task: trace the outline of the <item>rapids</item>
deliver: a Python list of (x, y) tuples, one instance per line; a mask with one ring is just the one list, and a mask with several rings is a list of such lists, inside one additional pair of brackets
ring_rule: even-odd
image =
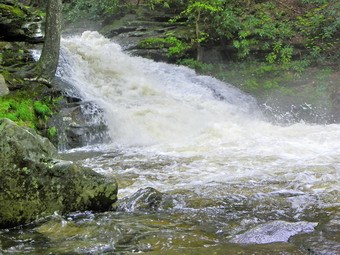
[[(197, 75), (194, 71), (182, 66), (171, 65), (128, 55), (115, 43), (95, 32), (86, 31), (81, 35), (62, 39), (62, 60), (57, 74), (65, 81), (76, 87), (83, 99), (94, 102), (103, 109), (110, 136), (106, 143), (63, 152), (64, 158), (73, 160), (90, 167), (110, 178), (117, 178), (120, 187), (119, 196), (124, 197), (148, 186), (155, 188), (167, 195), (173, 206), (159, 208), (157, 212), (143, 213), (110, 212), (98, 215), (89, 212), (62, 217), (57, 215), (21, 229), (3, 231), (0, 235), (4, 253), (49, 254), (128, 254), (136, 252), (148, 254), (291, 254), (336, 254), (335, 250), (340, 247), (338, 223), (340, 199), (340, 128), (340, 124), (319, 125), (300, 122), (287, 125), (279, 125), (269, 122), (259, 109), (255, 99), (230, 85), (210, 77)], [(316, 232), (289, 242), (260, 245), (239, 245), (229, 243), (231, 238), (254, 226), (274, 220), (316, 222), (318, 226)]]
[[(197, 76), (195, 72), (185, 67), (159, 63), (146, 59), (130, 56), (123, 52), (119, 46), (95, 32), (85, 32), (82, 37), (63, 39), (64, 54), (67, 59), (62, 67), (61, 77), (78, 88), (84, 98), (95, 102), (103, 108), (110, 131), (111, 142), (100, 146), (101, 151), (119, 150), (120, 157), (101, 157), (85, 161), (89, 165), (106, 174), (136, 176), (133, 183), (120, 192), (125, 195), (145, 186), (150, 186), (163, 190), (180, 188), (205, 189), (210, 186), (219, 190), (223, 189), (224, 185), (233, 182), (285, 182), (286, 187), (316, 193), (322, 191), (330, 192), (340, 190), (338, 184), (340, 155), (340, 125), (311, 125), (303, 123), (296, 123), (289, 126), (273, 125), (265, 120), (258, 108), (255, 99), (228, 84), (206, 76)], [(141, 167), (140, 164), (146, 165), (151, 164), (155, 167)]]

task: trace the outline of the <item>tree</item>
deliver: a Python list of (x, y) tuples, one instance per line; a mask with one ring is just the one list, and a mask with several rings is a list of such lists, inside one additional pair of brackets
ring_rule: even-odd
[(194, 27), (194, 39), (192, 40), (197, 52), (196, 57), (196, 61), (202, 61), (203, 55), (203, 49), (201, 44), (209, 38), (210, 34), (209, 30), (213, 27), (212, 23), (214, 23), (215, 16), (219, 15), (222, 10), (223, 9), (219, 6), (219, 2), (211, 3), (211, 1), (204, 0), (200, 1), (197, 1), (193, 3), (188, 5), (186, 9), (180, 13), (180, 14), (177, 18), (183, 17), (187, 18), (187, 25)]
[(50, 84), (55, 74), (57, 68), (59, 57), (60, 44), (61, 32), (61, 26), (62, 18), (61, 20), (62, 4), (62, 0), (47, 0), (46, 22), (45, 25), (45, 39), (43, 47), (41, 56), (39, 60), (36, 64), (33, 70), (34, 75), (35, 75), (34, 79)]

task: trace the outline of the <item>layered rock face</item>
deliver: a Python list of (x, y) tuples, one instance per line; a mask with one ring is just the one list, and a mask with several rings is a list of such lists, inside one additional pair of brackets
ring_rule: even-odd
[(0, 119), (0, 227), (3, 228), (11, 227), (31, 222), (40, 217), (51, 215), (55, 212), (62, 214), (77, 211), (93, 210), (94, 211), (104, 211), (109, 210), (117, 199), (117, 184), (115, 180), (106, 178), (90, 169), (78, 166), (68, 161), (63, 161), (58, 158), (57, 150), (47, 139), (40, 136), (30, 129), (20, 127), (8, 119)]
[(36, 42), (41, 42), (43, 38), (41, 28), (41, 18), (37, 15), (32, 13), (28, 8), (24, 8), (23, 5), (11, 0), (0, 0), (0, 38), (4, 37), (9, 40), (15, 41), (19, 41)]

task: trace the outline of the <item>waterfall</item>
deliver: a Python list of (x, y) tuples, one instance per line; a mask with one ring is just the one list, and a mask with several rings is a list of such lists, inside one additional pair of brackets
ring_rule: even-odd
[(118, 45), (95, 32), (86, 32), (82, 35), (62, 39), (62, 56), (57, 74), (62, 81), (70, 86), (66, 93), (70, 98), (81, 99), (82, 112), (90, 123), (102, 122), (103, 117), (108, 127), (111, 139), (102, 138), (104, 143), (66, 151), (60, 155), (65, 159), (76, 161), (118, 181), (120, 197), (131, 196), (121, 200), (114, 212), (97, 213), (92, 211), (76, 212), (66, 215), (55, 214), (20, 227), (0, 230), (0, 254), (175, 254), (339, 254), (339, 228), (340, 124), (312, 125), (301, 122), (283, 126), (273, 124), (263, 117), (254, 99), (231, 86), (210, 77), (200, 76), (188, 68), (161, 63), (125, 54)]
[[(130, 186), (132, 190), (149, 185), (157, 188), (164, 189), (196, 186), (201, 183), (215, 185), (232, 181), (261, 181), (266, 180), (287, 182), (294, 187), (306, 187), (319, 190), (321, 184), (328, 181), (332, 183), (339, 175), (340, 135), (340, 125), (310, 125), (303, 123), (298, 123), (288, 126), (279, 126), (264, 120), (254, 98), (225, 83), (211, 77), (196, 75), (194, 71), (186, 67), (159, 63), (143, 58), (130, 56), (122, 51), (121, 47), (98, 33), (87, 31), (83, 35), (63, 39), (62, 43), (65, 60), (61, 67), (64, 80), (76, 86), (84, 99), (96, 102), (103, 109), (111, 139), (109, 147), (116, 148), (125, 153), (119, 164), (127, 157), (128, 162), (132, 161), (136, 164), (133, 168), (138, 177), (134, 185)], [(116, 166), (115, 160), (102, 159), (86, 163), (103, 171), (101, 164), (108, 166), (104, 171), (108, 171)], [(147, 170), (143, 164), (152, 159), (156, 165)], [(328, 189), (339, 189), (339, 184), (326, 185)], [(125, 165), (120, 173), (127, 177)], [(157, 178), (151, 176), (156, 168)], [(134, 169), (140, 167), (145, 170)]]
[(63, 40), (64, 50), (69, 57), (63, 68), (66, 74), (64, 78), (69, 82), (76, 85), (86, 99), (95, 101), (105, 109), (105, 113), (111, 129), (111, 135), (114, 142), (130, 145), (140, 145), (164, 142), (183, 141), (197, 136), (212, 128), (217, 123), (228, 123), (233, 125), (242, 121), (243, 116), (260, 115), (255, 99), (243, 93), (230, 85), (207, 76), (197, 76), (194, 71), (186, 67), (159, 63), (146, 59), (129, 56), (121, 50), (120, 46), (108, 40), (96, 32), (85, 32), (82, 37), (75, 37)]

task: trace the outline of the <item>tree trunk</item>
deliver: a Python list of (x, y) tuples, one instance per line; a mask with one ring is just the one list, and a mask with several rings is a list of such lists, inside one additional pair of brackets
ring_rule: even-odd
[(199, 9), (198, 12), (195, 22), (196, 40), (196, 50), (197, 52), (196, 57), (196, 61), (201, 62), (203, 58), (203, 50), (200, 42), (201, 36), (201, 34), (199, 24), (201, 15), (201, 11)]
[(45, 39), (43, 47), (41, 56), (34, 70), (34, 72), (38, 77), (46, 80), (47, 82), (51, 82), (55, 74), (57, 68), (59, 57), (60, 44), (61, 30), (61, 18), (62, 4), (62, 0), (47, 0), (47, 13), (45, 27)]

